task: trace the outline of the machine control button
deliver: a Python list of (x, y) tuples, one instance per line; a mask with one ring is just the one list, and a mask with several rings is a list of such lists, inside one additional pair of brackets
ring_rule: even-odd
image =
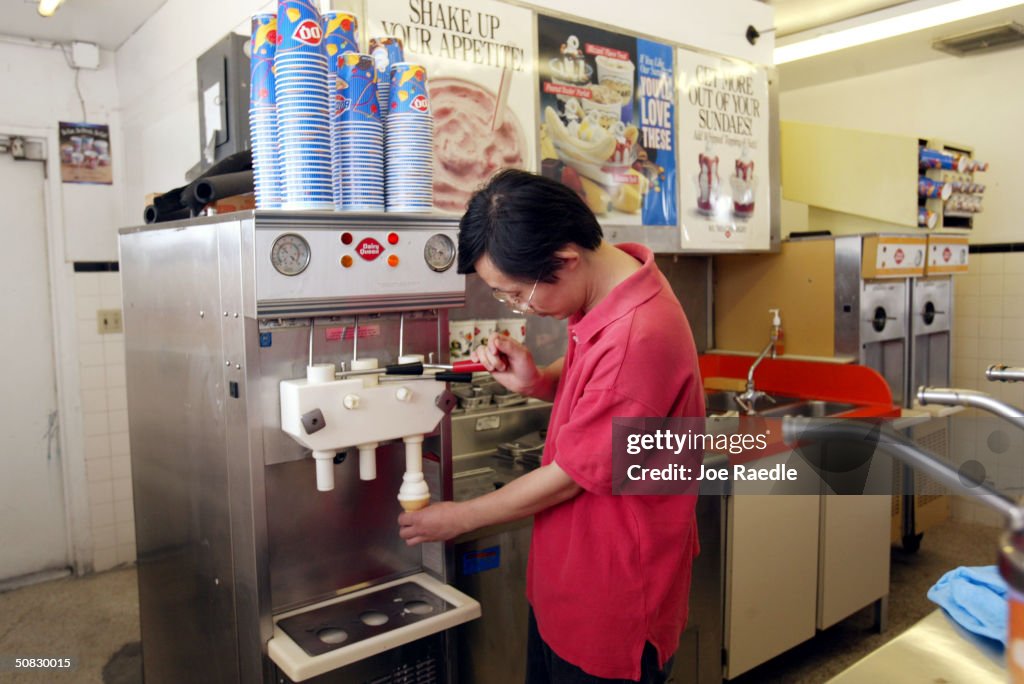
[(346, 245), (348, 245), (352, 243), (354, 239), (352, 233), (346, 232), (341, 235), (341, 242)]
[(350, 268), (353, 264), (353, 258), (349, 255), (342, 256), (340, 261), (341, 265), (345, 268)]
[(401, 386), (396, 391), (396, 398), (398, 401), (407, 402), (412, 399), (412, 392), (407, 387)]
[(387, 239), (388, 243), (392, 245), (397, 245), (399, 242), (399, 236), (396, 232), (392, 232), (388, 234)]
[(360, 404), (360, 397), (354, 394), (350, 394), (345, 396), (343, 400), (343, 404), (346, 409), (353, 410), (358, 408)]
[(326, 421), (320, 409), (315, 409), (301, 416), (301, 421), (307, 434), (313, 434), (326, 427)]
[(389, 266), (394, 267), (398, 266), (400, 260), (398, 256), (394, 254), (390, 254), (388, 258), (388, 262)]

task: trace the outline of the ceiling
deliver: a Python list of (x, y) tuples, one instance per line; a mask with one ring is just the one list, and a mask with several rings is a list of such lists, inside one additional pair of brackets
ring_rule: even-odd
[[(971, 57), (953, 57), (930, 47), (935, 40), (1014, 21), (1024, 25), (1024, 3), (1010, 8), (871, 43), (784, 64), (777, 66), (781, 91), (797, 89), (941, 59), (971, 59)], [(795, 25), (804, 20), (799, 11), (795, 16), (787, 13), (801, 6), (816, 4), (808, 0), (775, 0), (771, 4), (776, 6), (776, 26)], [(880, 3), (875, 0), (837, 0), (834, 4), (847, 6), (892, 5), (895, 3)], [(1021, 50), (1020, 46), (1010, 50)]]
[(52, 17), (44, 18), (37, 13), (35, 0), (4, 0), (4, 23), (0, 30), (0, 34), (21, 38), (60, 42), (67, 42), (75, 40), (97, 43), (101, 48), (115, 50), (164, 4), (167, 0), (66, 0)]
[(903, 1), (883, 0), (767, 0), (767, 4), (771, 5), (775, 11), (776, 38), (844, 20), (875, 11), (903, 4)]

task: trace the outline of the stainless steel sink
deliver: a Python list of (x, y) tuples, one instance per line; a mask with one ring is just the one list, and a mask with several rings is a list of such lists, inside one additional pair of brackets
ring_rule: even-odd
[[(743, 410), (736, 401), (737, 392), (727, 391), (707, 393), (705, 397), (706, 415), (719, 415), (731, 411), (737, 411), (742, 414)], [(757, 414), (767, 416), (767, 412), (781, 409), (791, 405), (805, 402), (802, 398), (783, 395), (770, 395), (771, 399), (764, 398), (758, 401)]]
[(766, 417), (800, 416), (805, 417), (824, 417), (838, 415), (857, 408), (855, 404), (820, 400), (808, 400), (786, 405), (778, 406), (758, 411), (758, 415)]

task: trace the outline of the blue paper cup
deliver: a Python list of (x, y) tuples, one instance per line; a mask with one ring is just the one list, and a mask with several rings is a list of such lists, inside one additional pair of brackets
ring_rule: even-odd
[(294, 53), (306, 53), (323, 54), (323, 31), (319, 10), (314, 0), (279, 0), (277, 18), (279, 39), (277, 55), (288, 55)]
[(401, 62), (390, 65), (389, 92), (388, 96), (389, 102), (388, 117), (398, 114), (425, 115), (430, 113), (429, 98), (427, 90), (427, 73), (425, 68), (421, 65), (408, 62)]
[(339, 59), (345, 52), (359, 52), (358, 39), (358, 24), (356, 16), (350, 13), (341, 11), (329, 11), (323, 13), (324, 49), (328, 59), (328, 68), (333, 73), (337, 72), (339, 65)]
[(275, 103), (274, 59), (275, 57), (277, 33), (276, 29), (277, 21), (276, 15), (270, 14), (257, 14), (252, 17), (251, 28), (251, 44), (250, 107), (268, 106), (272, 107)]

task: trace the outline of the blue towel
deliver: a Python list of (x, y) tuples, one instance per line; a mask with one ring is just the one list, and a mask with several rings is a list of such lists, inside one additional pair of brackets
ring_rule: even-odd
[(1008, 621), (1007, 586), (995, 566), (961, 567), (947, 572), (929, 591), (926, 597), (943, 608), (952, 619), (970, 632), (998, 641), (1005, 647), (1007, 639)]

